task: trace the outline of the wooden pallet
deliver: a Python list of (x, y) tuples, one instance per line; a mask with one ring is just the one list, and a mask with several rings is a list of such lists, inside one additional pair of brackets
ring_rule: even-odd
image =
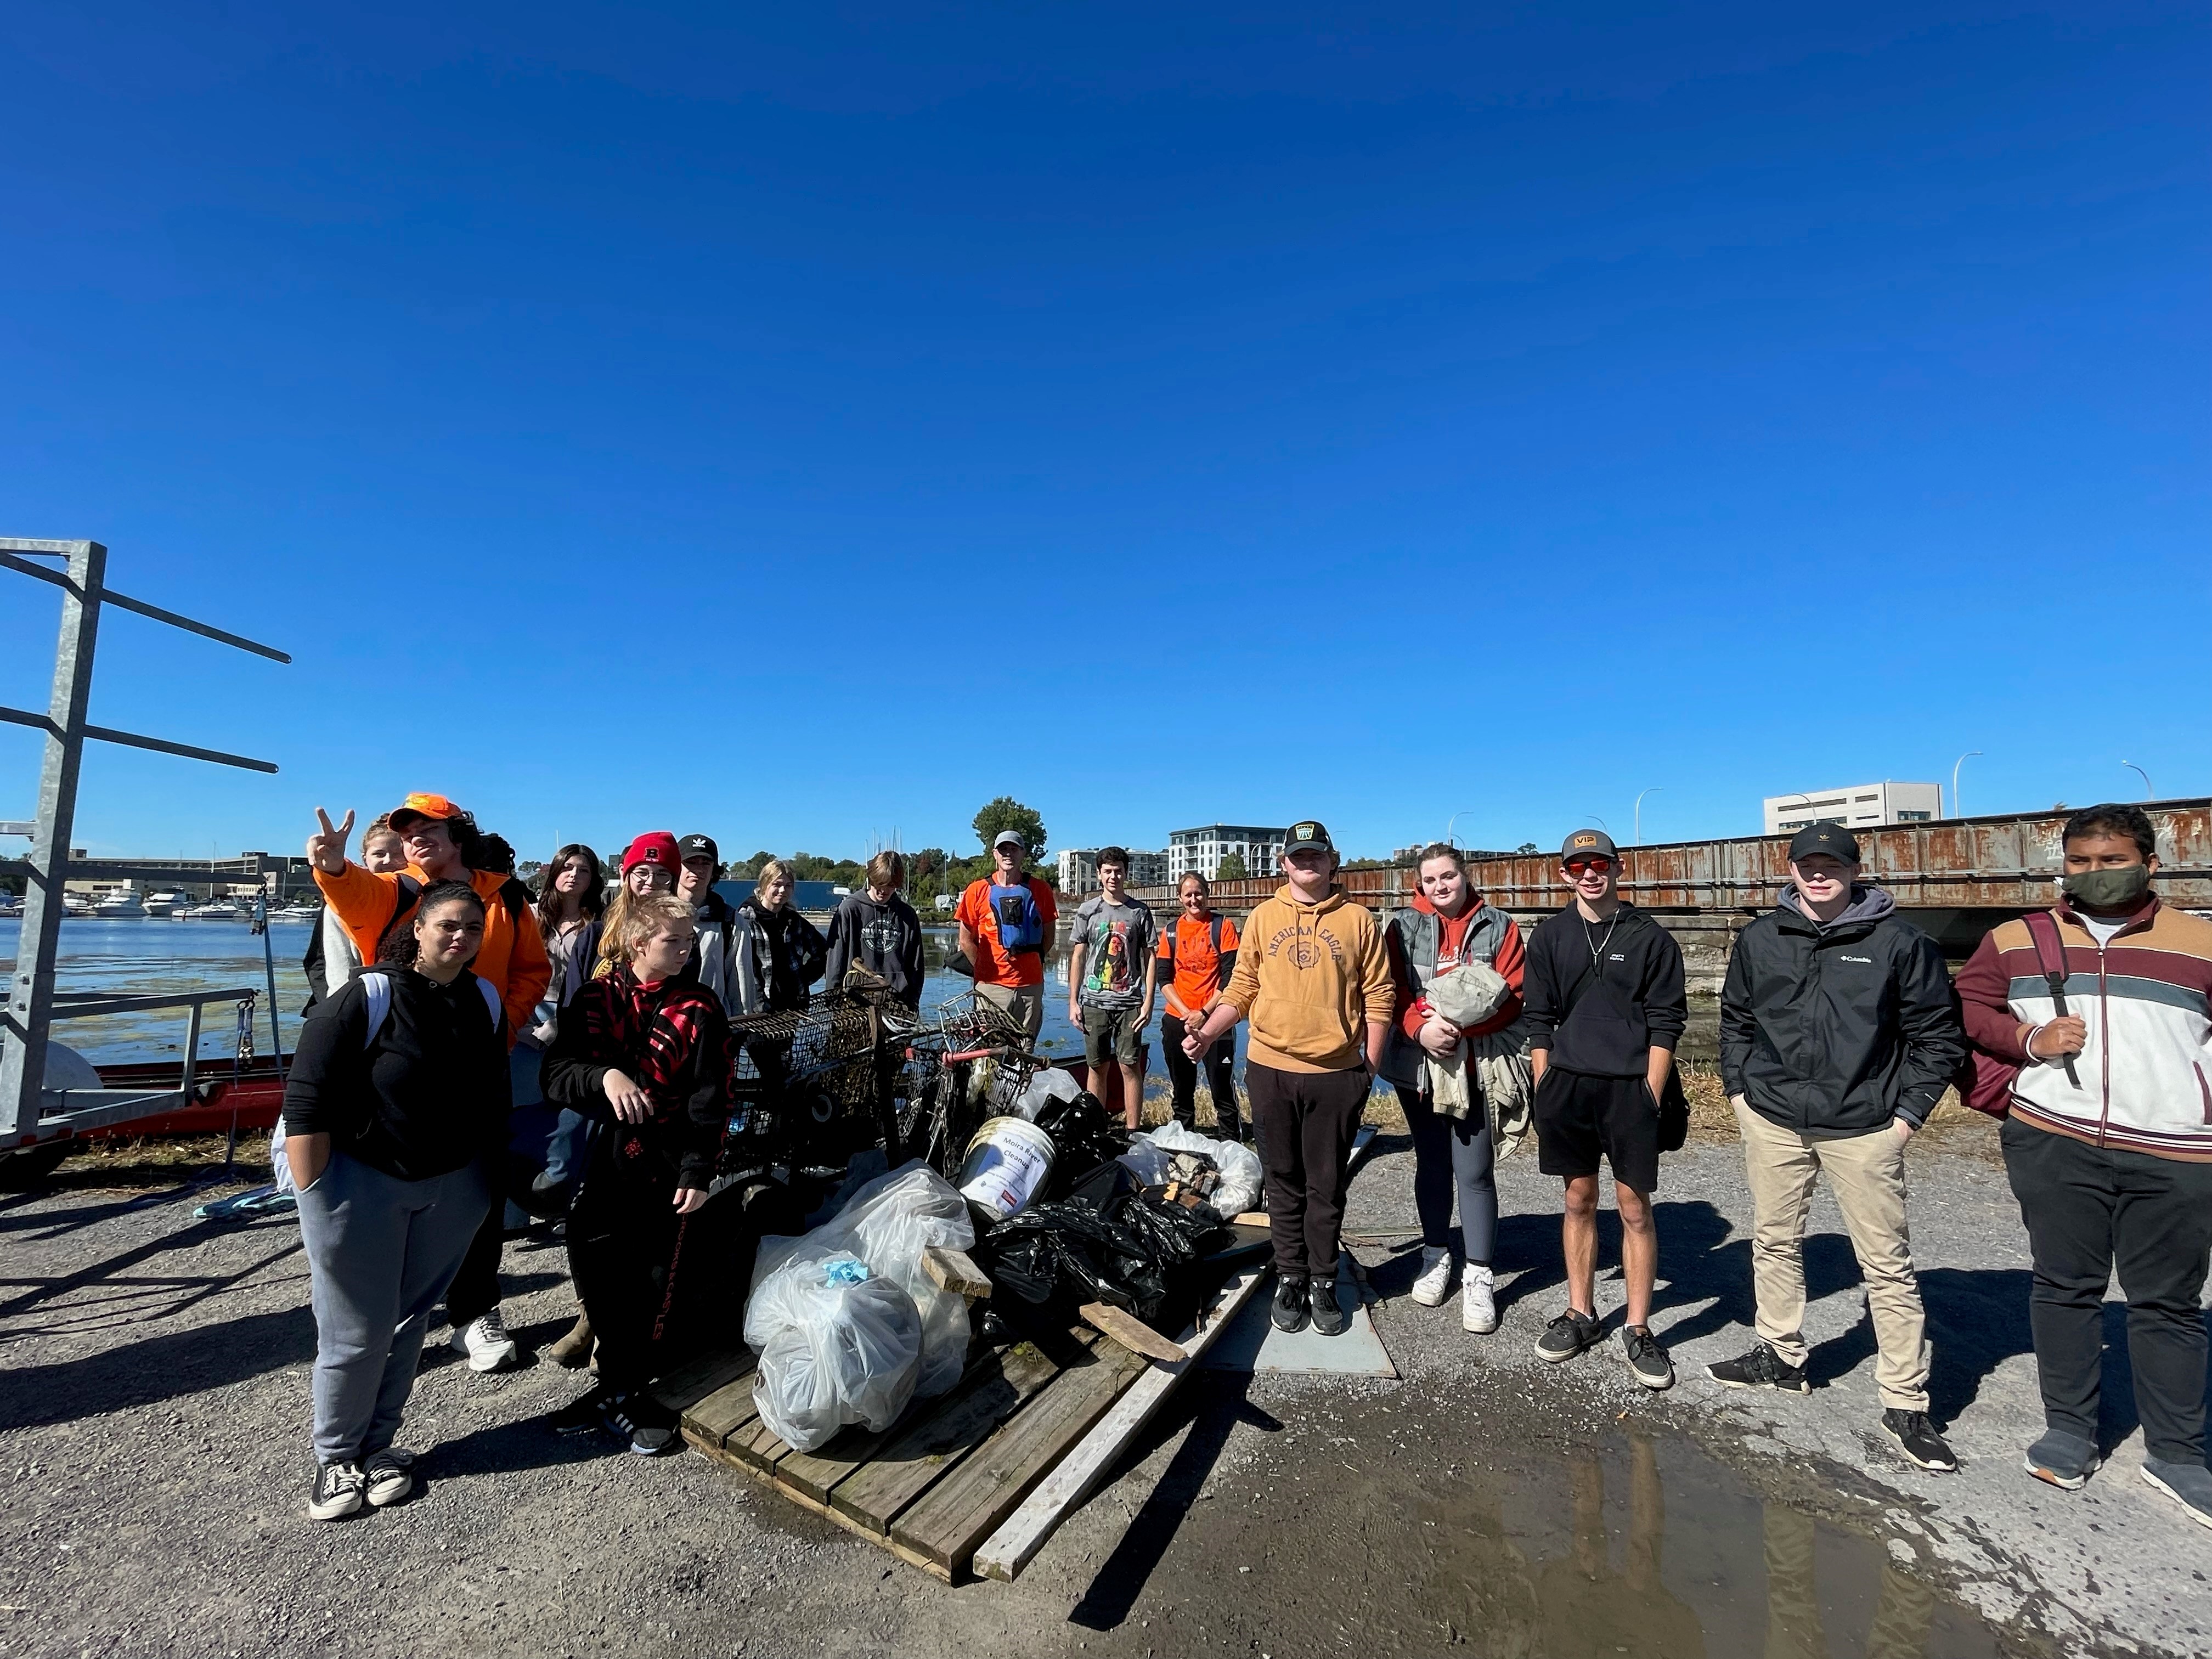
[[(1116, 1446), (1125, 1442), (1194, 1363), (1194, 1355), (1249, 1296), (1261, 1273), (1237, 1273), (1182, 1345), (1194, 1358), (1160, 1365), (1082, 1326), (1047, 1344), (1024, 1342), (980, 1353), (953, 1390), (915, 1405), (886, 1431), (850, 1429), (813, 1453), (797, 1453), (763, 1424), (754, 1406), (750, 1358), (719, 1356), (672, 1376), (657, 1393), (682, 1416), (684, 1437), (698, 1450), (949, 1583), (967, 1576), (976, 1554), (1064, 1465), (1084, 1471), (1080, 1482), (1064, 1478), (1054, 1502), (1025, 1519), (1024, 1564), (1112, 1461), (1109, 1447), (1092, 1437), (1102, 1428)], [(1012, 1577), (1002, 1564), (994, 1576)]]

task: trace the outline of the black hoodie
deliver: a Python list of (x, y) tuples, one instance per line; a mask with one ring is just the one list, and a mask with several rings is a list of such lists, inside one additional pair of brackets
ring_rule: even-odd
[[(447, 987), (409, 969), (385, 967), (358, 972), (333, 995), (312, 1007), (303, 1024), (286, 1082), (283, 1115), (288, 1134), (331, 1133), (335, 1149), (405, 1182), (448, 1174), (504, 1146), (511, 1094), (505, 1019), (492, 1015), (477, 976), (465, 970)], [(384, 974), (392, 985), (389, 1012), (373, 1043), (368, 1041), (368, 1006), (362, 977), (368, 970)]]
[(864, 890), (844, 896), (832, 916), (828, 932), (824, 988), (834, 990), (842, 986), (847, 969), (855, 963), (882, 976), (895, 997), (918, 1009), (923, 990), (923, 934), (919, 917), (909, 903), (896, 893), (880, 904)]
[(1682, 952), (1672, 935), (1648, 915), (1624, 901), (1608, 922), (1588, 924), (1575, 904), (1540, 922), (1528, 937), (1523, 992), (1531, 1047), (1550, 1050), (1549, 1066), (1588, 1075), (1643, 1078), (1648, 1073), (1650, 1048), (1674, 1049), (1686, 1025), (1687, 1011)]
[(1771, 1122), (1816, 1139), (1870, 1133), (1901, 1115), (1916, 1127), (1923, 1122), (1965, 1055), (1965, 1040), (1942, 951), (1925, 933), (1898, 915), (1887, 890), (1854, 884), (1850, 904), (1834, 922), (1822, 925), (1800, 908), (1795, 891), (1744, 929), (1732, 951), (1721, 1006), (1721, 1063), (1724, 1088)]

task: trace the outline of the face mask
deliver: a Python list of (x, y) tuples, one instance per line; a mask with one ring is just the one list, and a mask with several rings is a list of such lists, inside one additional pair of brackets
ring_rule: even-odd
[(2063, 879), (2063, 891), (2075, 902), (2093, 909), (2116, 910), (2134, 906), (2148, 890), (2151, 873), (2145, 864), (2127, 866), (2094, 869), (2066, 875)]

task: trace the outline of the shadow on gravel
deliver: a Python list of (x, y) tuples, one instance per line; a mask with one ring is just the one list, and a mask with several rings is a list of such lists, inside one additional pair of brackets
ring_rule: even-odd
[(313, 1360), (316, 1346), (313, 1314), (304, 1306), (277, 1312), (251, 1315), (211, 1326), (128, 1343), (83, 1358), (52, 1364), (10, 1367), (5, 1398), (0, 1398), (0, 1431), (95, 1416), (196, 1394)]
[(2033, 1351), (2028, 1312), (2031, 1275), (2025, 1268), (1974, 1270), (1941, 1267), (1922, 1270), (1919, 1279), (1933, 1352), (1929, 1412), (1937, 1422), (1951, 1422), (1976, 1401), (1984, 1382), (2005, 1360)]
[[(607, 1458), (628, 1458), (630, 1455), (624, 1445), (606, 1433), (563, 1435), (556, 1432), (542, 1416), (476, 1430), (453, 1441), (441, 1443), (428, 1454), (428, 1474), (434, 1480), (563, 1467)], [(586, 1392), (580, 1383), (576, 1393)]]
[(1251, 1373), (1203, 1372), (1185, 1385), (1181, 1407), (1152, 1424), (1107, 1478), (1109, 1483), (1188, 1425), (1189, 1431), (1152, 1492), (1067, 1619), (1070, 1623), (1097, 1631), (1109, 1631), (1122, 1626), (1205, 1486), (1237, 1424), (1244, 1421), (1269, 1434), (1281, 1430), (1281, 1422), (1248, 1400)]

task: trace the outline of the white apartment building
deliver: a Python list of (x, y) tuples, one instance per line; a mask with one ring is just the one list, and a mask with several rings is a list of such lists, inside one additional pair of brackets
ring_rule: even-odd
[(1763, 804), (1765, 834), (1789, 834), (1814, 822), (1838, 822), (1853, 830), (1929, 821), (1942, 816), (1942, 789), (1940, 784), (1887, 781), (1765, 798)]
[(1287, 835), (1287, 827), (1257, 827), (1215, 824), (1172, 831), (1167, 854), (1166, 880), (1178, 882), (1182, 875), (1194, 870), (1212, 881), (1218, 877), (1220, 863), (1232, 852), (1241, 854), (1248, 877), (1264, 878), (1274, 876)]
[[(1079, 896), (1099, 890), (1096, 848), (1062, 849), (1058, 855), (1057, 890), (1064, 893)], [(1168, 884), (1169, 855), (1164, 852), (1128, 849), (1129, 866), (1126, 886), (1131, 888), (1159, 887)]]

